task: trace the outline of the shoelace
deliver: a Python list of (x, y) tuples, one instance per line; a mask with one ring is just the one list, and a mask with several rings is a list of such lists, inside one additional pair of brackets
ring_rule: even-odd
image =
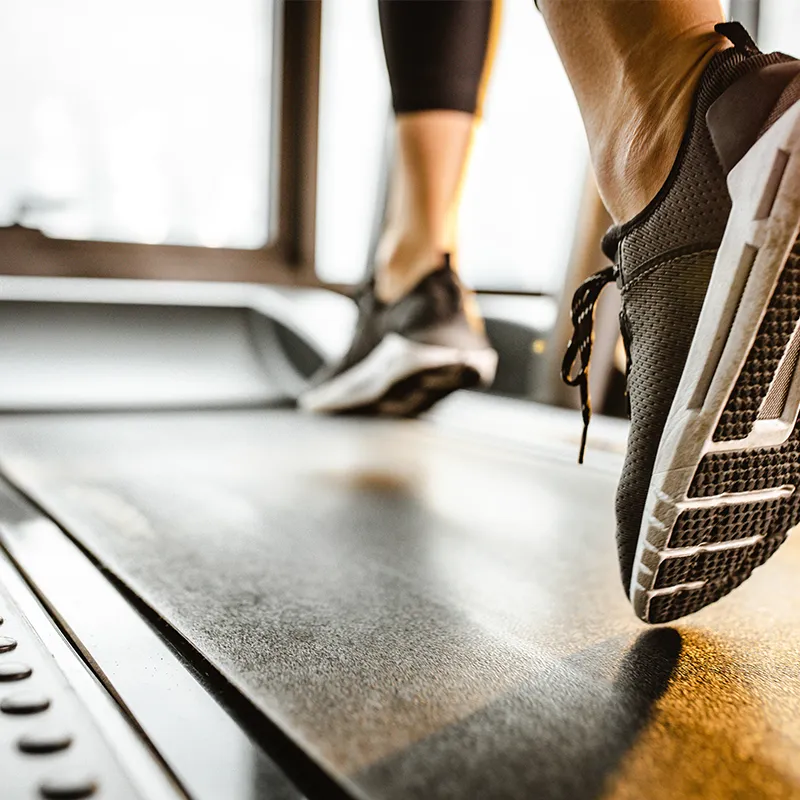
[[(578, 461), (581, 465), (584, 460), (589, 425), (592, 414), (591, 400), (589, 390), (589, 371), (594, 338), (594, 324), (596, 303), (605, 286), (617, 279), (617, 269), (613, 265), (593, 275), (578, 287), (573, 297), (571, 311), (573, 334), (562, 362), (561, 373), (562, 380), (569, 386), (579, 387), (583, 428)], [(580, 367), (576, 375), (571, 374), (577, 361), (580, 356)]]

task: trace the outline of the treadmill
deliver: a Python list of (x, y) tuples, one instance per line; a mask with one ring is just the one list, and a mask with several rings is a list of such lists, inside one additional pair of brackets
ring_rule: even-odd
[(648, 628), (633, 616), (619, 582), (614, 541), (613, 497), (627, 435), (624, 421), (599, 418), (593, 423), (586, 465), (575, 464), (580, 422), (576, 413), (501, 396), (460, 392), (418, 421), (317, 417), (297, 413), (293, 400), (317, 367), (344, 346), (354, 312), (348, 300), (323, 290), (164, 282), (1, 277), (0, 293), (0, 797), (217, 800), (535, 798), (800, 798), (800, 543), (793, 539), (732, 596), (675, 625)]

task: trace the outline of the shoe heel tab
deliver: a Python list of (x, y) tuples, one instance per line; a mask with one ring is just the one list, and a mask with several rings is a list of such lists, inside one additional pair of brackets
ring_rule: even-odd
[(800, 76), (800, 61), (788, 60), (782, 63), (772, 64), (745, 75), (728, 88), (709, 108), (706, 114), (706, 121), (711, 138), (725, 174), (730, 172), (764, 131), (764, 126), (782, 95)]
[(445, 253), (440, 267), (434, 273), (438, 275), (441, 282), (452, 286), (455, 291), (460, 291), (462, 287), (462, 283), (455, 264), (455, 261), (449, 253)]
[(725, 37), (733, 44), (735, 49), (745, 55), (753, 55), (761, 52), (748, 32), (741, 23), (734, 21), (731, 22), (719, 23), (714, 28), (715, 32)]

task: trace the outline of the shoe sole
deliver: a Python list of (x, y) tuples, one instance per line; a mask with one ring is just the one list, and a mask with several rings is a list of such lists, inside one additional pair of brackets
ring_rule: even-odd
[(733, 207), (716, 260), (690, 352), (659, 446), (636, 551), (629, 595), (637, 615), (648, 623), (664, 623), (694, 612), (728, 594), (774, 553), (800, 518), (800, 429), (797, 425), (800, 401), (800, 105), (799, 101), (759, 140), (728, 176)]
[(389, 334), (369, 355), (356, 365), (327, 383), (313, 389), (301, 396), (297, 404), (304, 410), (321, 413), (342, 413), (404, 417), (413, 417), (429, 409), (437, 402), (458, 389), (491, 385), (497, 369), (497, 354), (493, 349), (463, 350), (419, 343), (396, 334)]

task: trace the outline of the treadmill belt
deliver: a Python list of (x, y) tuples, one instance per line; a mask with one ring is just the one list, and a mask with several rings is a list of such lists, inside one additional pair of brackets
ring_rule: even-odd
[(422, 422), (311, 418), (287, 410), (18, 418), (0, 422), (2, 470), (168, 622), (341, 785), (364, 798), (551, 798), (800, 797), (800, 543), (793, 539), (743, 587), (727, 599), (672, 627), (648, 628), (636, 620), (620, 588), (613, 535), (613, 473)]

